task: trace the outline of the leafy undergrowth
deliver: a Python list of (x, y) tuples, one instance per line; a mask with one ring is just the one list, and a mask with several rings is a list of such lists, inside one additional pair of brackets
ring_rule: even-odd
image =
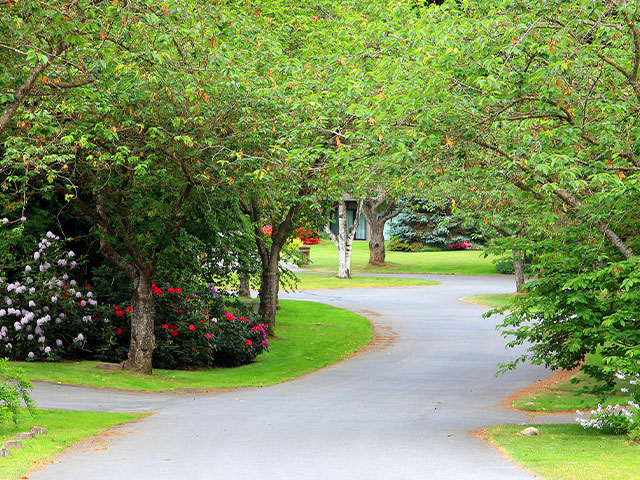
[(518, 434), (525, 427), (514, 425), (504, 425), (488, 427), (487, 432), (493, 444), (497, 446), (511, 458), (527, 469), (549, 480), (570, 480), (574, 479), (587, 480), (605, 479), (610, 480), (628, 480), (640, 478), (640, 445), (631, 443), (626, 436), (607, 435), (593, 429), (586, 430), (575, 424), (566, 425), (535, 425), (540, 431), (540, 435), (526, 437)]
[(0, 425), (0, 441), (11, 440), (16, 432), (29, 431), (31, 426), (39, 426), (48, 428), (49, 433), (30, 440), (23, 440), (23, 448), (11, 450), (10, 457), (0, 458), (0, 480), (13, 480), (23, 477), (28, 471), (37, 467), (72, 444), (87, 437), (95, 435), (113, 426), (139, 419), (150, 414), (147, 413), (114, 413), (59, 410), (33, 410), (33, 416), (26, 412), (22, 413), (17, 427), (12, 423), (7, 423)]
[(148, 391), (167, 391), (187, 389), (209, 389), (272, 385), (298, 377), (339, 361), (353, 354), (370, 343), (373, 336), (372, 326), (366, 318), (348, 311), (319, 303), (282, 300), (282, 309), (278, 314), (276, 328), (276, 338), (269, 339), (270, 350), (260, 355), (255, 363), (233, 368), (219, 368), (190, 371), (155, 369), (152, 377), (121, 370), (105, 370), (97, 368), (95, 361), (48, 363), (22, 362), (12, 362), (24, 369), (27, 377), (33, 380), (101, 387)]

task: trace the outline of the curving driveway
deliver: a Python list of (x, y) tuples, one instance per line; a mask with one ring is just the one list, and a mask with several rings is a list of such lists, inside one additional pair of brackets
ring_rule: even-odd
[(136, 394), (38, 383), (33, 394), (40, 407), (114, 411), (157, 411), (155, 416), (118, 428), (106, 443), (85, 442), (73, 448), (44, 469), (29, 475), (32, 480), (124, 479), (283, 479), (430, 479), (514, 480), (535, 478), (508, 461), (481, 440), (467, 433), (491, 424), (522, 422), (524, 415), (496, 406), (507, 395), (549, 374), (541, 368), (526, 366), (495, 379), (496, 363), (513, 358), (515, 352), (505, 350), (504, 340), (494, 328), (495, 321), (481, 318), (484, 308), (458, 301), (459, 297), (472, 294), (512, 292), (513, 278), (503, 276), (394, 275), (434, 279), (443, 282), (442, 286), (372, 289), (316, 290), (282, 296), (326, 303), (361, 313), (384, 329), (397, 332), (396, 342), (386, 348), (372, 348), (353, 358), (297, 380), (270, 387), (242, 389), (222, 394), (184, 395)]

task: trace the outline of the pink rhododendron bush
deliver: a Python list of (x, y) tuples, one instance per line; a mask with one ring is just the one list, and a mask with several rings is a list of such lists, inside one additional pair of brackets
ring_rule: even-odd
[[(90, 359), (119, 362), (125, 359), (129, 348), (132, 306), (125, 302), (118, 305), (100, 305), (90, 285), (80, 285), (72, 276), (78, 265), (74, 251), (64, 251), (59, 237), (49, 231), (39, 243), (28, 264), (22, 266), (19, 278), (0, 279), (0, 354), (13, 360), (42, 361), (55, 361), (63, 358)], [(239, 316), (226, 310), (225, 301), (212, 284), (202, 290), (188, 291), (181, 288), (152, 286), (156, 303), (154, 367), (173, 369), (215, 366), (235, 366), (252, 362), (257, 355), (268, 348), (265, 326), (255, 323), (250, 314)]]

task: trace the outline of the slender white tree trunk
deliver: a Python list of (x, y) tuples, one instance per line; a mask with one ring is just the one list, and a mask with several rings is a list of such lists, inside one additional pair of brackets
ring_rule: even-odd
[(337, 277), (343, 279), (347, 279), (351, 278), (351, 272), (350, 274), (352, 246), (356, 231), (358, 226), (362, 201), (361, 199), (358, 202), (353, 225), (348, 229), (346, 201), (340, 200), (338, 203), (338, 236), (331, 231), (329, 224), (325, 225), (324, 230), (330, 237), (336, 246), (338, 251), (338, 272)]

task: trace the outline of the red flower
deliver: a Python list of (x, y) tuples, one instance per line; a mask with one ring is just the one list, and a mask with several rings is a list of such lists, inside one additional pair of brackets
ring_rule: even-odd
[(240, 319), (241, 321), (245, 322), (248, 320), (243, 316), (241, 316)]
[(90, 284), (87, 284), (86, 287), (87, 290), (90, 290), (91, 288)]
[(168, 289), (169, 294), (170, 293), (175, 293), (175, 289), (171, 287)]
[(120, 310), (120, 307), (116, 305), (117, 306), (112, 307), (116, 310)]
[(116, 328), (115, 333), (117, 335), (119, 335), (123, 333), (122, 329), (120, 328)]
[(173, 324), (169, 325), (169, 329), (173, 330), (177, 330), (177, 326), (175, 325), (171, 325)]
[(246, 341), (245, 339), (245, 343), (250, 346), (251, 346), (253, 342), (251, 340), (247, 339)]
[(122, 317), (124, 314), (125, 313), (121, 310), (117, 310), (115, 313), (116, 316), (118, 317)]
[(168, 324), (162, 324), (161, 327), (163, 329), (167, 329), (169, 328)]
[(180, 294), (182, 293), (182, 289), (180, 288), (176, 288), (175, 291), (176, 294)]
[(206, 335), (205, 333), (205, 338), (207, 338), (208, 339), (213, 337), (213, 335), (209, 333), (207, 333)]
[(208, 319), (209, 316), (209, 312), (207, 311), (205, 311), (204, 314)]
[(229, 320), (234, 320), (236, 317), (232, 313), (228, 312), (226, 314), (226, 319)]
[(176, 313), (180, 313), (180, 314), (184, 313), (184, 311), (180, 309), (176, 311), (178, 312)]
[(158, 295), (164, 294), (163, 293), (163, 291), (154, 284), (152, 284), (152, 288), (153, 294)]
[(204, 320), (200, 320), (200, 323), (204, 323), (207, 321)]
[(171, 336), (175, 336), (174, 337), (178, 335), (178, 334), (177, 330), (173, 330), (170, 332)]
[(195, 331), (196, 330), (196, 326), (191, 324), (187, 327), (192, 331)]
[(262, 231), (264, 236), (267, 237), (271, 237), (273, 228), (272, 227), (271, 225), (267, 225), (262, 227)]
[(175, 302), (170, 302), (169, 304), (170, 306), (174, 306), (175, 304)]
[(133, 307), (129, 306), (125, 308), (125, 312), (128, 314), (130, 314), (132, 312), (132, 308)]

